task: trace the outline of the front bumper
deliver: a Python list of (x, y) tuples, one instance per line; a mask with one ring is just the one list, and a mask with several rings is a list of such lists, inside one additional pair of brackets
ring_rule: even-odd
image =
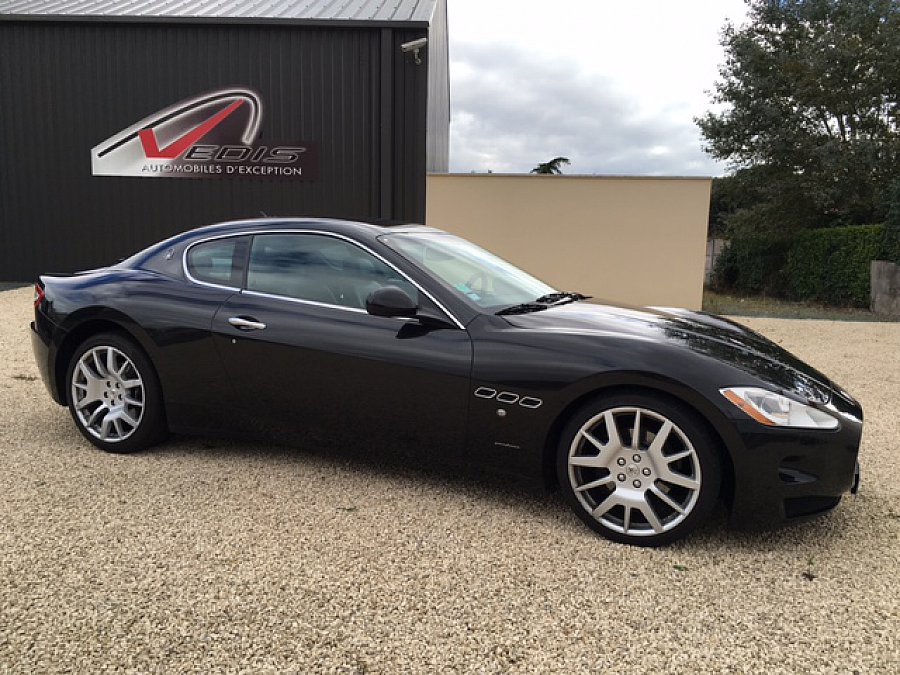
[(832, 400), (833, 409), (839, 416), (842, 425), (835, 431), (775, 428), (765, 427), (749, 419), (734, 422), (745, 448), (732, 454), (734, 469), (734, 491), (729, 525), (736, 529), (762, 529), (786, 523), (802, 521), (824, 514), (836, 507), (845, 493), (858, 487), (858, 453), (861, 439), (863, 414), (858, 402), (836, 392)]

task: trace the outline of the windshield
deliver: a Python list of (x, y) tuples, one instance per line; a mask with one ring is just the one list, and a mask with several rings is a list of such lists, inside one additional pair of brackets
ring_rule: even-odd
[(408, 232), (383, 235), (380, 240), (430, 273), (459, 294), (482, 308), (497, 308), (531, 302), (540, 297), (554, 292), (553, 288), (514, 266), (470, 242), (450, 234), (437, 232)]

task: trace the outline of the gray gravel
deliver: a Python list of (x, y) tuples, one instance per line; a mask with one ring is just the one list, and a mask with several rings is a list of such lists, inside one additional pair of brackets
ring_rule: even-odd
[(22, 672), (491, 672), (582, 671), (634, 672), (900, 673), (900, 506), (897, 395), (900, 385), (900, 325), (759, 319), (746, 321), (825, 371), (859, 397), (866, 408), (862, 492), (823, 520), (771, 533), (742, 535), (722, 529), (722, 516), (687, 541), (663, 550), (643, 550), (609, 543), (584, 528), (556, 497), (497, 479), (463, 480), (438, 472), (332, 460), (326, 452), (197, 439), (177, 439), (153, 452), (126, 457), (103, 454), (80, 438), (64, 409), (52, 405), (33, 364), (28, 334), (31, 290), (0, 292), (0, 552), (0, 672)]

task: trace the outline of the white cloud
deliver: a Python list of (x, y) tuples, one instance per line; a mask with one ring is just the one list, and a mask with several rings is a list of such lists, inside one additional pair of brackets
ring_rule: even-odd
[(722, 55), (717, 38), (726, 17), (741, 22), (746, 12), (742, 0), (639, 0), (626, 3), (603, 0), (561, 0), (537, 2), (528, 0), (449, 0), (451, 52), (451, 171), (526, 172), (538, 163), (562, 154), (572, 160), (569, 173), (692, 174), (720, 174), (723, 169), (704, 154), (693, 118), (710, 107), (705, 91), (712, 89)]

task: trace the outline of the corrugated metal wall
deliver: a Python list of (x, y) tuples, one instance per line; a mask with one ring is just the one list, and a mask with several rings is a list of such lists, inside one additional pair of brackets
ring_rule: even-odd
[[(302, 27), (166, 24), (0, 22), (0, 280), (29, 280), (38, 272), (70, 270), (108, 264), (172, 233), (210, 222), (261, 215), (317, 215), (352, 218), (386, 217), (419, 221), (424, 219), (425, 165), (426, 67), (417, 67), (400, 53), (399, 44), (426, 29), (331, 29)], [(91, 176), (90, 148), (144, 117), (181, 100), (215, 88), (242, 85), (259, 91), (264, 105), (260, 140), (318, 142), (319, 160), (317, 181), (250, 179), (148, 179)], [(390, 148), (383, 147), (383, 120), (394, 134)], [(393, 64), (390, 78), (382, 73), (385, 63)], [(386, 109), (394, 114), (393, 121), (381, 119)], [(390, 44), (393, 54), (381, 53)]]
[(449, 48), (446, 0), (437, 0), (429, 32), (428, 61), (428, 103), (427, 122), (428, 164), (427, 169), (429, 173), (445, 173), (449, 171), (450, 88), (449, 79)]
[[(393, 112), (389, 117), (393, 119), (392, 141), (395, 167), (395, 173), (400, 167), (396, 166), (398, 162), (403, 165), (403, 170), (422, 177), (422, 190), (414, 181), (402, 180), (393, 183), (393, 210), (402, 213), (422, 213), (419, 222), (424, 222), (425, 206), (425, 196), (424, 181), (427, 163), (426, 122), (428, 105), (427, 96), (427, 64), (416, 66), (411, 54), (405, 54), (403, 58), (394, 60), (393, 76), (394, 96)], [(426, 31), (420, 30), (393, 31), (392, 53), (401, 53), (401, 45), (423, 36)], [(421, 129), (421, 133), (409, 133), (408, 129), (417, 126)]]

